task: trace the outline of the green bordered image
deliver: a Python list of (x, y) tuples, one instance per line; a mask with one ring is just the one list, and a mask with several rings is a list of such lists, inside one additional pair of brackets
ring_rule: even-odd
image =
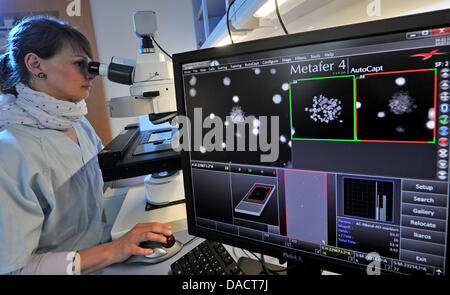
[[(356, 135), (356, 79), (355, 75), (341, 75), (339, 76), (333, 76), (298, 79), (289, 84), (290, 119), (291, 129), (291, 140), (297, 140), (337, 141), (358, 141)], [(336, 101), (339, 101), (341, 113), (340, 118), (330, 124), (324, 124), (321, 126), (311, 119), (310, 115), (305, 112), (305, 108), (311, 107), (311, 98), (316, 99), (319, 88), (329, 90), (325, 97), (329, 97), (334, 100), (333, 105), (337, 105)], [(301, 92), (301, 97), (293, 98), (294, 88), (302, 88), (297, 90)], [(299, 132), (300, 127), (302, 131)]]

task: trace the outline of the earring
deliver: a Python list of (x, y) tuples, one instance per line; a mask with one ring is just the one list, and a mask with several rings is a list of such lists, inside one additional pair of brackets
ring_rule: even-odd
[(45, 73), (41, 72), (39, 73), (38, 73), (37, 77), (42, 78), (46, 78), (47, 76)]

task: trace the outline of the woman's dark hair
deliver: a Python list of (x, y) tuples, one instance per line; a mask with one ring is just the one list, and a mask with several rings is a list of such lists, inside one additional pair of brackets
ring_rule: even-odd
[(6, 52), (0, 56), (0, 92), (17, 95), (15, 87), (20, 82), (29, 85), (30, 77), (30, 73), (27, 68), (24, 61), (25, 56), (29, 53), (33, 53), (44, 59), (51, 58), (61, 50), (65, 45), (69, 45), (76, 51), (85, 53), (88, 57), (92, 59), (92, 54), (89, 42), (84, 35), (73, 27), (56, 18), (45, 16), (32, 16), (24, 19), (15, 25), (9, 34)]

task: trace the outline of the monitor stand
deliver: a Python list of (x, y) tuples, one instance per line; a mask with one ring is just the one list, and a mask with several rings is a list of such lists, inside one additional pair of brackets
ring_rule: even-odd
[(322, 274), (322, 270), (320, 266), (317, 262), (310, 261), (303, 259), (303, 261), (302, 262), (290, 261), (287, 262), (287, 271), (288, 275), (294, 275), (292, 276), (301, 275), (318, 276)]
[[(240, 257), (237, 263), (240, 268), (245, 275), (263, 275), (265, 274), (261, 264), (258, 260), (247, 257)], [(285, 268), (281, 266), (265, 262), (266, 269), (275, 270), (278, 274), (282, 275), (286, 275), (287, 274)], [(275, 274), (270, 272), (269, 272), (269, 274)]]

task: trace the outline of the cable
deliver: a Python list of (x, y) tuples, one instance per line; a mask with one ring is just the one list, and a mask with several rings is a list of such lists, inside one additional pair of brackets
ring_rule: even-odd
[[(250, 253), (260, 262), (262, 269), (263, 270), (259, 273), (262, 274), (268, 275), (269, 273), (267, 269), (264, 261), (263, 258), (262, 254), (261, 253), (261, 258), (258, 257), (254, 252), (246, 250)], [(243, 248), (242, 250), (245, 252), (245, 251)]]
[(229, 14), (231, 6), (233, 5), (236, 0), (233, 0), (229, 5), (227, 9), (226, 18), (227, 27), (228, 33), (231, 43), (232, 44), (234, 44), (232, 37), (231, 31), (230, 28)]
[[(240, 248), (237, 249), (241, 250), (248, 258), (252, 259), (249, 254), (250, 253), (256, 258), (261, 265), (262, 269), (263, 270), (259, 274), (264, 274), (269, 275), (267, 274), (279, 275), (283, 272), (286, 272), (295, 268), (296, 266), (285, 267), (277, 270), (269, 268), (264, 258), (264, 254), (261, 254), (261, 258), (260, 258), (253, 252)], [(236, 247), (232, 247), (232, 250), (235, 257), (239, 257), (238, 256), (236, 252)]]
[(194, 237), (184, 243), (183, 242), (183, 246), (186, 246), (196, 240), (198, 237), (194, 236)]
[(161, 47), (158, 43), (154, 38), (153, 35), (151, 38), (153, 41), (161, 51), (165, 53), (171, 60), (172, 58), (173, 57), (169, 54), (162, 48)]
[[(271, 274), (276, 275), (280, 275), (281, 272), (286, 272), (290, 270), (295, 268), (295, 266), (288, 267), (277, 270), (271, 269), (267, 266), (263, 254), (261, 254), (261, 258), (257, 257), (258, 256), (254, 253), (250, 251), (247, 252), (249, 252), (254, 256), (255, 256), (260, 263), (262, 268), (262, 270), (260, 274), (264, 274), (268, 275)], [(246, 254), (247, 254), (245, 251), (243, 252)]]
[(287, 30), (283, 20), (280, 13), (278, 2), (278, 0), (275, 0), (275, 3), (276, 13), (279, 21), (285, 34), (287, 35), (289, 34)]

